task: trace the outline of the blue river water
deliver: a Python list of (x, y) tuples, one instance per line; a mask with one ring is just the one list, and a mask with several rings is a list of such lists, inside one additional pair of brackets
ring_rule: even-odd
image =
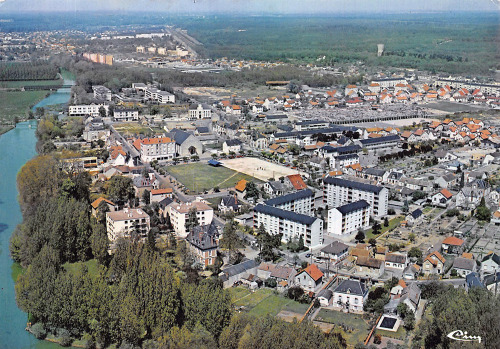
[[(0, 349), (23, 349), (27, 348), (46, 349), (61, 348), (56, 344), (38, 340), (25, 330), (28, 316), (16, 306), (14, 282), (12, 275), (14, 266), (9, 254), (9, 239), (17, 225), (23, 220), (17, 198), (18, 194), (16, 183), (16, 176), (22, 166), (36, 154), (35, 147), (36, 141), (35, 130), (38, 123), (34, 120), (17, 124), (16, 128), (0, 136)], [(70, 89), (61, 89), (38, 103), (34, 108), (50, 105), (68, 103), (70, 96)], [(64, 85), (72, 85), (74, 81), (65, 79)]]

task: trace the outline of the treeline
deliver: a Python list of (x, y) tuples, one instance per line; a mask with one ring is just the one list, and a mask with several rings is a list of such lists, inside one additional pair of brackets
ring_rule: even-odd
[[(321, 330), (309, 324), (289, 324), (274, 318), (258, 319), (241, 315), (234, 316), (229, 293), (223, 289), (218, 277), (202, 279), (193, 267), (193, 261), (184, 243), (171, 239), (164, 245), (157, 245), (155, 236), (150, 234), (143, 243), (136, 237), (118, 240), (113, 255), (108, 254), (109, 245), (105, 224), (106, 204), (99, 205), (96, 217), (90, 214), (91, 179), (86, 172), (68, 174), (64, 170), (64, 161), (52, 154), (38, 156), (27, 163), (18, 174), (19, 199), (24, 219), (11, 238), (10, 255), (26, 269), (16, 281), (16, 300), (19, 307), (29, 314), (30, 330), (40, 340), (49, 334), (56, 335), (62, 345), (70, 345), (74, 339), (82, 339), (88, 348), (102, 348), (115, 343), (121, 348), (235, 348), (344, 348), (345, 343), (340, 335), (324, 335)], [(115, 176), (105, 186), (95, 188), (120, 205), (133, 202), (135, 197), (130, 178)], [(152, 224), (159, 219), (151, 210), (153, 206), (144, 208), (152, 217)]]
[(0, 63), (0, 80), (3, 81), (30, 80), (51, 80), (56, 79), (59, 71), (58, 67), (55, 65), (47, 62), (35, 61), (36, 62), (10, 63)]
[(253, 85), (265, 85), (267, 81), (294, 81), (297, 85), (304, 84), (314, 87), (326, 87), (334, 85), (356, 83), (362, 81), (362, 75), (358, 75), (347, 77), (338, 76), (329, 74), (317, 74), (298, 66), (290, 65), (283, 65), (271, 68), (262, 68), (244, 69), (238, 72), (223, 72), (219, 74), (207, 73), (185, 73), (174, 71), (159, 70), (155, 71), (155, 79), (163, 85), (168, 86), (210, 86), (223, 87)]
[(52, 62), (68, 70), (77, 76), (76, 81), (78, 86), (84, 89), (88, 93), (92, 92), (92, 85), (103, 85), (116, 92), (120, 89), (126, 87), (131, 87), (131, 83), (145, 83), (152, 82), (152, 78), (151, 73), (144, 69), (139, 68), (125, 69), (121, 66), (111, 66), (89, 62), (81, 58), (75, 58), (60, 55), (52, 58)]

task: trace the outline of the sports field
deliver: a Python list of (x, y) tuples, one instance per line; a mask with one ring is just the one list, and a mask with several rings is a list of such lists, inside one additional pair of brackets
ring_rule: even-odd
[(167, 171), (192, 192), (200, 192), (204, 190), (212, 189), (217, 186), (222, 189), (233, 187), (242, 179), (248, 180), (249, 181), (260, 182), (251, 176), (221, 166), (219, 167), (214, 167), (202, 162), (201, 162), (182, 165), (176, 165), (167, 167)]
[(227, 168), (238, 171), (256, 178), (266, 181), (270, 178), (274, 178), (277, 179), (281, 177), (299, 173), (304, 174), (296, 170), (274, 163), (257, 158), (251, 157), (245, 157), (243, 158), (239, 158), (223, 160), (219, 161)]

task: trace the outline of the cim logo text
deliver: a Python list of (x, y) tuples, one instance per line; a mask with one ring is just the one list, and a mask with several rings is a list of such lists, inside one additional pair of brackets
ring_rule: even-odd
[(447, 335), (448, 338), (459, 341), (468, 341), (466, 342), (478, 341), (478, 343), (481, 343), (481, 337), (479, 336), (468, 335), (467, 331), (456, 330), (451, 332)]

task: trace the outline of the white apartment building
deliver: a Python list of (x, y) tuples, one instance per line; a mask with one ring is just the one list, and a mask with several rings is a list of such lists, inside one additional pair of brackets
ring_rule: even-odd
[(158, 89), (153, 87), (150, 87), (145, 89), (145, 98), (157, 102), (161, 104), (171, 103), (175, 103), (175, 95), (172, 94), (165, 91), (162, 91)]
[(98, 100), (105, 101), (111, 101), (112, 99), (112, 95), (111, 90), (104, 86), (100, 85), (95, 85), (97, 86), (92, 86), (94, 98)]
[(141, 161), (147, 163), (157, 159), (158, 161), (171, 159), (175, 157), (176, 153), (175, 141), (168, 137), (157, 137), (153, 138), (136, 139), (133, 144), (136, 149), (140, 152)]
[(382, 216), (387, 215), (388, 205), (388, 197), (389, 191), (387, 188), (339, 178), (333, 177), (326, 177), (324, 180), (324, 186), (323, 197), (324, 203), (330, 207), (338, 207), (343, 205), (361, 200), (365, 200), (370, 206), (370, 215), (379, 217)]
[(114, 119), (117, 121), (135, 121), (139, 120), (139, 111), (134, 109), (115, 109), (113, 115)]
[(212, 113), (211, 109), (208, 105), (204, 104), (194, 104), (189, 107), (189, 119), (209, 119), (212, 117)]
[(147, 235), (150, 229), (150, 216), (141, 209), (134, 209), (126, 208), (120, 211), (106, 212), (106, 222), (107, 234), (110, 241), (113, 242), (122, 237), (130, 237), (132, 233), (139, 231), (139, 235), (143, 237)]
[(328, 212), (328, 220), (327, 233), (333, 235), (349, 235), (354, 233), (361, 229), (365, 229), (369, 227), (370, 209), (370, 205), (364, 200), (354, 202), (335, 208), (330, 209)]
[(254, 209), (254, 229), (258, 229), (262, 223), (267, 233), (273, 235), (282, 234), (282, 242), (287, 242), (290, 240), (298, 240), (302, 236), (305, 246), (313, 248), (321, 246), (323, 242), (323, 222), (321, 219), (289, 211), (284, 210), (271, 206), (262, 204), (258, 204)]
[(211, 224), (213, 217), (213, 209), (209, 206), (203, 202), (198, 201), (194, 201), (189, 203), (172, 203), (167, 207), (166, 212), (168, 213), (175, 232), (177, 236), (182, 238), (186, 238), (189, 232), (187, 232), (185, 227), (188, 216), (190, 210), (195, 209), (199, 225), (203, 226)]
[(314, 195), (313, 191), (309, 189), (305, 189), (300, 191), (278, 197), (265, 201), (265, 204), (271, 206), (284, 210), (293, 212), (305, 215), (312, 215), (314, 206)]
[(89, 105), (77, 105), (69, 106), (69, 110), (68, 115), (71, 116), (86, 116), (99, 117), (100, 115), (99, 111), (100, 107), (104, 107), (107, 116), (109, 111), (109, 106), (104, 104), (91, 104)]

